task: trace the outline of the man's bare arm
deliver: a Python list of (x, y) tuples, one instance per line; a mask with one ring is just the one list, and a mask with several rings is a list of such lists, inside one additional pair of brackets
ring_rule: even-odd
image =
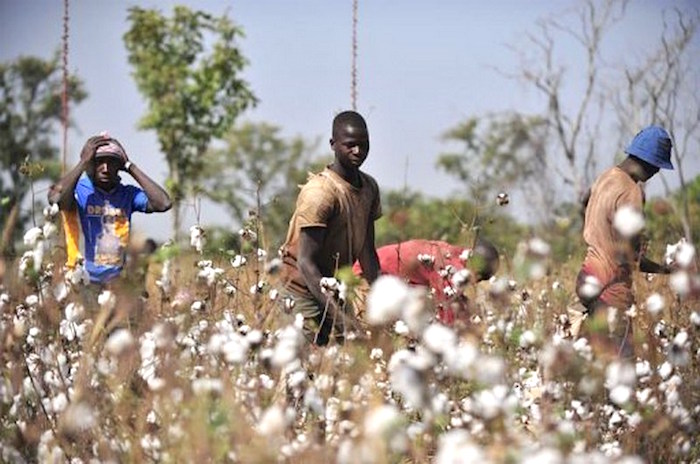
[(359, 260), (362, 270), (363, 275), (371, 285), (379, 275), (380, 266), (375, 244), (375, 232), (374, 223), (370, 222), (368, 225), (368, 229), (366, 239), (363, 248), (360, 253)]

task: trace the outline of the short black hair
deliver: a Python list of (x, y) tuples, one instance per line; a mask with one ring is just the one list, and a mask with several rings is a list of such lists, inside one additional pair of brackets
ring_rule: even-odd
[(362, 127), (366, 130), (367, 128), (366, 122), (362, 115), (355, 111), (344, 111), (339, 113), (334, 117), (332, 127), (332, 132), (335, 136), (337, 130), (342, 126), (350, 124), (351, 125)]
[(472, 259), (474, 262), (475, 271), (477, 271), (479, 280), (486, 280), (495, 274), (499, 266), (499, 254), (497, 248), (490, 241), (478, 237), (472, 251)]

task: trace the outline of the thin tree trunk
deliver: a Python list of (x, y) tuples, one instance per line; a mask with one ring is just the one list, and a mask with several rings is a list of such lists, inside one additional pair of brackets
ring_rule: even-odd
[(0, 244), (0, 256), (6, 257), (8, 253), (14, 250), (13, 238), (19, 215), (19, 202), (15, 201), (11, 209), (6, 222), (3, 228)]

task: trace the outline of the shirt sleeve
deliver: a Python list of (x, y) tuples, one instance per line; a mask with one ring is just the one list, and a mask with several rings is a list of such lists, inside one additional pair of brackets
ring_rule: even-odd
[(81, 208), (84, 208), (87, 202), (87, 198), (89, 194), (89, 189), (86, 188), (84, 184), (84, 179), (85, 178), (81, 177), (74, 188), (73, 195), (77, 205)]
[(336, 200), (331, 187), (319, 180), (313, 179), (303, 187), (298, 197), (296, 205), (296, 213), (298, 224), (300, 228), (309, 227), (327, 227), (336, 210)]
[(134, 186), (130, 186), (133, 194), (132, 205), (132, 211), (146, 212), (148, 205), (148, 198), (144, 191), (139, 188)]

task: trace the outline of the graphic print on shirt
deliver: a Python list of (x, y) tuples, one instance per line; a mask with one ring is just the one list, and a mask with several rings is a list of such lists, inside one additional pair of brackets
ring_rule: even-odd
[(109, 266), (117, 266), (122, 264), (124, 258), (128, 236), (128, 222), (123, 210), (112, 206), (107, 199), (103, 206), (88, 206), (88, 216), (100, 216), (101, 226), (101, 231), (96, 238), (94, 253), (94, 261), (96, 265)]

